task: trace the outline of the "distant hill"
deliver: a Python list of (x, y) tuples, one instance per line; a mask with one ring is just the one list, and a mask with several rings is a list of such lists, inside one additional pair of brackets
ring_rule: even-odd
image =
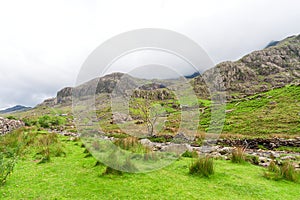
[(0, 114), (13, 113), (11, 112), (25, 111), (31, 109), (31, 107), (28, 107), (20, 105), (15, 105), (17, 106), (12, 107), (2, 110), (0, 110)]

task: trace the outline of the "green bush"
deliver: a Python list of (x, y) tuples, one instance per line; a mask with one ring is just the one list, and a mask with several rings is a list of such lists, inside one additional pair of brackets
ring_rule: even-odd
[(16, 155), (10, 156), (12, 157), (7, 157), (4, 153), (0, 152), (0, 185), (6, 184), (5, 183), (8, 177), (13, 171), (14, 168), (17, 161), (17, 159)]
[(25, 124), (25, 126), (33, 126), (38, 124), (38, 123), (36, 119), (28, 118), (23, 118), (22, 120)]
[(7, 119), (12, 120), (16, 120), (18, 119), (14, 116), (7, 116)]
[(207, 156), (206, 157), (202, 157), (197, 159), (193, 161), (189, 168), (189, 173), (201, 176), (208, 177), (214, 173), (214, 169), (213, 160), (211, 157)]
[(40, 126), (44, 128), (48, 128), (60, 126), (66, 123), (66, 119), (64, 117), (58, 116), (53, 116), (46, 115), (39, 117), (38, 122)]

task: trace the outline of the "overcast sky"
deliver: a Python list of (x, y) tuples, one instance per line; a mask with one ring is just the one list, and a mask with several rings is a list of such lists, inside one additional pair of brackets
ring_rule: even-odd
[(34, 106), (49, 97), (55, 96), (57, 91), (66, 86), (74, 85), (79, 69), (89, 54), (104, 41), (120, 33), (140, 28), (161, 28), (173, 30), (183, 34), (197, 42), (208, 54), (215, 63), (227, 60), (235, 60), (252, 51), (261, 49), (272, 40), (280, 40), (288, 36), (300, 33), (300, 0), (177, 0), (105, 0), (101, 1), (89, 0), (52, 0), (46, 1), (34, 0), (0, 0), (0, 7), (0, 104), (0, 109), (18, 104), (29, 106)]

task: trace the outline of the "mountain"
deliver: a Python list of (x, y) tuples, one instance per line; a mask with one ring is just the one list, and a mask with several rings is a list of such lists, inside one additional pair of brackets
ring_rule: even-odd
[(300, 80), (300, 35), (289, 37), (279, 42), (275, 46), (271, 46), (262, 50), (255, 51), (234, 62), (229, 61), (220, 63), (213, 68), (208, 70), (201, 75), (195, 78), (192, 83), (196, 92), (200, 96), (207, 96), (208, 94), (207, 87), (205, 87), (205, 80), (208, 80), (216, 88), (222, 89), (226, 90), (228, 99), (239, 98), (271, 90), (275, 88), (280, 88), (289, 84), (299, 84)]
[[(234, 62), (231, 61), (223, 62), (208, 70), (201, 74), (194, 74), (188, 77), (195, 92), (200, 98), (209, 98), (210, 94), (207, 86), (212, 86), (219, 91), (226, 91), (227, 95), (227, 99), (241, 98), (263, 92), (282, 87), (289, 84), (300, 84), (300, 35), (289, 37), (281, 41), (272, 42), (265, 48), (251, 53)], [(113, 73), (100, 78), (96, 78), (83, 84), (76, 88), (76, 95), (85, 96), (103, 93), (111, 93), (121, 80), (120, 88), (130, 88), (138, 84), (144, 80), (134, 78), (130, 76), (119, 73)], [(59, 91), (56, 97), (51, 99), (46, 100), (40, 105), (48, 105), (48, 106), (65, 103), (70, 103), (72, 99), (72, 93), (75, 88), (67, 87)], [(175, 84), (170, 79), (165, 81), (157, 83), (167, 87)], [(165, 93), (166, 89), (156, 89), (161, 87), (154, 87), (158, 92), (163, 91)], [(159, 94), (156, 96), (165, 96)]]
[(31, 109), (31, 107), (28, 107), (20, 105), (15, 105), (17, 106), (12, 107), (2, 110), (0, 110), (0, 114), (13, 113), (11, 112), (25, 111)]

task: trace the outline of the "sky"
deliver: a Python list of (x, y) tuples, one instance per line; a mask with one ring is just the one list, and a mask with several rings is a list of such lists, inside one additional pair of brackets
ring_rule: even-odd
[(29, 106), (34, 106), (47, 98), (55, 96), (57, 91), (66, 86), (73, 86), (82, 65), (92, 51), (105, 41), (118, 34), (135, 29), (144, 28), (160, 28), (172, 30), (185, 35), (199, 44), (206, 52), (215, 64), (229, 60), (233, 61), (252, 51), (262, 49), (272, 40), (280, 40), (286, 37), (300, 33), (300, 16), (299, 12), (300, 6), (300, 1), (296, 0), (153, 0), (88, 0), (25, 0), (0, 0), (0, 109), (19, 104)]

